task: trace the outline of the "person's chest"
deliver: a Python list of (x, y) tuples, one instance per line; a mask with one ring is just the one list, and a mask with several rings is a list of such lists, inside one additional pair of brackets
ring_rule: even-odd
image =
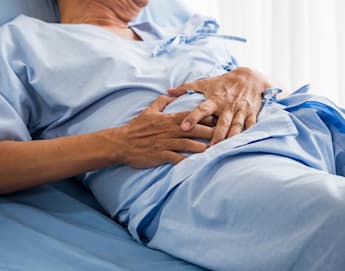
[(20, 53), (14, 61), (21, 61), (23, 65), (15, 71), (21, 75), (27, 86), (27, 97), (33, 101), (32, 114), (36, 124), (32, 129), (33, 133), (39, 132), (39, 137), (54, 137), (69, 134), (88, 132), (121, 124), (127, 121), (151, 103), (158, 95), (165, 94), (167, 89), (188, 81), (192, 81), (225, 72), (222, 66), (228, 63), (230, 56), (228, 48), (223, 45), (224, 41), (213, 38), (202, 39), (191, 43), (181, 43), (164, 47), (168, 50), (163, 54), (155, 55), (154, 53), (165, 44), (166, 40), (155, 40), (143, 42), (132, 42), (117, 37), (94, 26), (59, 26), (42, 23), (35, 31), (28, 31), (22, 34), (20, 41), (16, 46)]

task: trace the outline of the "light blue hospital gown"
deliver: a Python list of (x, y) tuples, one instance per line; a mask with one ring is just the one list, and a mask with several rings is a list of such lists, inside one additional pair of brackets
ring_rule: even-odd
[[(284, 100), (276, 101), (273, 93), (267, 92), (264, 106), (257, 124), (252, 128), (209, 149), (204, 153), (192, 155), (176, 166), (166, 165), (142, 171), (118, 165), (100, 171), (90, 172), (79, 177), (89, 188), (112, 217), (127, 227), (133, 238), (152, 247), (212, 270), (260, 270), (345, 271), (345, 184), (344, 180), (345, 142), (345, 113), (326, 99), (309, 95), (303, 88)], [(216, 36), (217, 26), (213, 20), (195, 16), (181, 29), (160, 29), (149, 24), (132, 26), (145, 42), (127, 41), (95, 26), (49, 24), (23, 16), (0, 28), (0, 140), (26, 141), (86, 133), (125, 124), (169, 88), (185, 82), (222, 74), (237, 66), (231, 54), (231, 42), (229, 37)], [(179, 98), (166, 108), (166, 113), (190, 110), (205, 98), (201, 95), (192, 92)]]

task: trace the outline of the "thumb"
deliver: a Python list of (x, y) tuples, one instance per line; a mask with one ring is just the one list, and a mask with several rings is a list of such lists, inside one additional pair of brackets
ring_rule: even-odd
[(196, 87), (194, 83), (185, 83), (180, 85), (175, 88), (172, 88), (168, 89), (168, 93), (173, 96), (178, 97), (184, 94), (189, 90), (195, 90)]
[(162, 112), (168, 104), (172, 102), (176, 98), (165, 96), (160, 96), (144, 111), (149, 112)]

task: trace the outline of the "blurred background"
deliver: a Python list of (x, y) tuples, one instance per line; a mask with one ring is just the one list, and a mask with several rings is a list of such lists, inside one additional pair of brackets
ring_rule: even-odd
[(313, 93), (325, 96), (333, 100), (339, 105), (345, 107), (345, 0), (187, 0), (189, 6), (196, 12), (214, 17), (221, 23), (221, 32), (244, 37), (248, 40), (245, 45), (234, 43), (234, 54), (241, 65), (252, 67), (264, 73), (277, 85), (292, 91), (307, 83), (311, 83)]

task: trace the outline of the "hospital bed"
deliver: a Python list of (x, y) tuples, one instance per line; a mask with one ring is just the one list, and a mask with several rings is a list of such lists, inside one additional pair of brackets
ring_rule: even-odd
[[(172, 257), (161, 252), (149, 249), (133, 241), (126, 229), (110, 219), (84, 186), (72, 179), (45, 185), (10, 195), (0, 197), (0, 270), (60, 270), (113, 270), (164, 270), (169, 271), (202, 270), (202, 269)], [(0, 0), (0, 25), (4, 24), (20, 14), (24, 14), (54, 23), (59, 21), (59, 14), (54, 0)], [(168, 25), (181, 23), (188, 19), (190, 12), (180, 1), (168, 1), (152, 0), (149, 7), (136, 18), (137, 21), (144, 20), (150, 20), (156, 23)]]

